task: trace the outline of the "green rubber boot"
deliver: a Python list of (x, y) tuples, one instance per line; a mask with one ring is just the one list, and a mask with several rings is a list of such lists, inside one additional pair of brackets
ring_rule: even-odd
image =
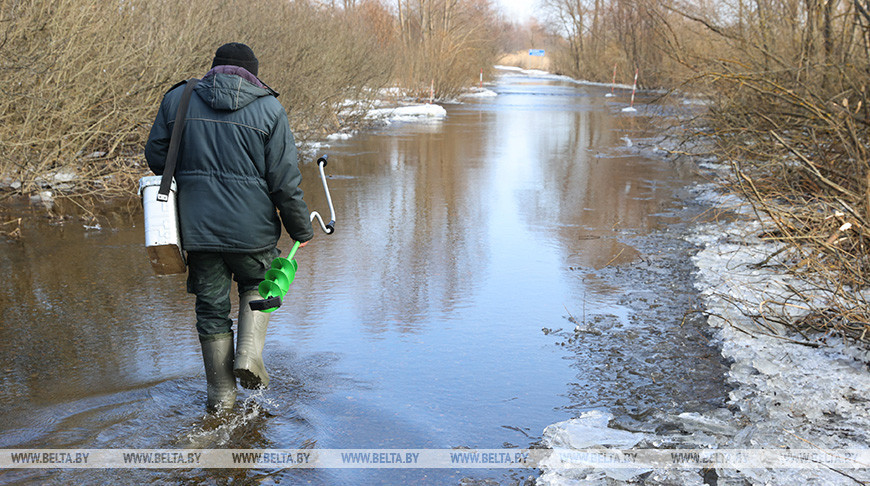
[(207, 408), (209, 412), (215, 412), (231, 410), (235, 403), (237, 393), (235, 376), (233, 374), (233, 335), (231, 331), (230, 333), (215, 335), (199, 335), (200, 339), (207, 381)]
[(243, 387), (249, 389), (268, 388), (269, 381), (262, 355), (269, 318), (269, 314), (264, 312), (251, 310), (249, 306), (250, 302), (261, 298), (257, 290), (252, 290), (240, 295), (240, 306), (238, 322), (238, 342), (236, 350), (233, 372)]

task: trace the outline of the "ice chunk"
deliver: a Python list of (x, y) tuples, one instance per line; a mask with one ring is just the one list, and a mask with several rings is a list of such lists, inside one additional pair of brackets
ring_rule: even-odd
[(599, 449), (605, 454), (611, 447), (614, 454), (621, 454), (620, 450), (632, 448), (646, 438), (645, 434), (613, 429), (607, 426), (613, 416), (608, 412), (597, 410), (585, 411), (576, 418), (550, 425), (544, 429), (542, 443), (556, 452), (538, 464), (544, 473), (536, 484), (549, 485), (576, 484), (577, 481), (603, 481), (605, 477), (621, 481), (626, 481), (651, 470), (644, 468), (607, 467), (603, 462), (587, 463), (570, 454), (571, 451), (582, 450)]
[(722, 419), (709, 415), (703, 415), (694, 412), (680, 413), (678, 417), (683, 429), (688, 432), (694, 432), (698, 431), (723, 436), (733, 436), (737, 433), (737, 429), (733, 425)]
[(597, 410), (590, 410), (582, 413), (579, 417), (556, 423), (544, 428), (543, 438), (544, 444), (551, 448), (565, 448), (582, 449), (594, 447), (613, 447), (623, 449), (631, 448), (645, 438), (644, 434), (609, 428), (608, 423), (614, 417), (608, 412)]

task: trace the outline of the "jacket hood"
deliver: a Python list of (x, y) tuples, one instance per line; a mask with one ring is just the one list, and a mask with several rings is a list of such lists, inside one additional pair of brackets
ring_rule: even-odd
[(198, 83), (194, 90), (200, 98), (215, 110), (235, 111), (243, 108), (257, 99), (266, 96), (275, 96), (274, 92), (267, 88), (262, 88), (257, 86), (237, 75), (219, 73), (215, 73), (206, 76)]

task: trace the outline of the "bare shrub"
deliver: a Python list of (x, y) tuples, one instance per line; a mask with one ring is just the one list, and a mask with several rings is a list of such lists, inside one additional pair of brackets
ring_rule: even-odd
[(495, 61), (500, 50), (496, 14), (487, 0), (398, 0), (400, 52), (397, 78), (400, 85), (407, 88), (419, 98), (429, 98), (431, 89), (438, 98), (452, 97), (477, 80), (481, 68), (489, 69)]
[(142, 172), (139, 154), (163, 93), (174, 83), (190, 77), (200, 77), (208, 70), (215, 47), (225, 42), (242, 41), (252, 46), (262, 61), (261, 77), (278, 91), (301, 138), (348, 123), (341, 113), (346, 98), (362, 98), (390, 80), (392, 60), (378, 49), (378, 40), (361, 20), (347, 12), (303, 2), (229, 0), (194, 4), (164, 0), (129, 0), (115, 3), (98, 0), (4, 0), (0, 6), (0, 27), (3, 31), (0, 54), (0, 183), (20, 183), (20, 192), (32, 192), (41, 184), (50, 183), (52, 174), (62, 168), (78, 172), (77, 192), (96, 191), (104, 195), (135, 190), (123, 172)]
[(153, 36), (143, 43), (131, 36), (152, 14), (149, 7), (134, 9), (132, 3), (121, 6), (110, 2), (59, 0), (58, 1), (3, 2), (1, 13), (6, 39), (0, 52), (0, 85), (4, 86), (0, 104), (0, 150), (0, 175), (21, 181), (23, 190), (30, 190), (38, 179), (54, 168), (70, 166), (81, 172), (93, 170), (99, 160), (117, 156), (141, 138), (139, 125), (150, 115), (159, 92), (169, 81), (186, 70), (184, 57), (173, 62), (155, 60), (164, 69), (150, 69), (154, 45), (161, 40)]
[(641, 69), (641, 85), (671, 88), (682, 88), (706, 95), (712, 102), (694, 133), (715, 143), (717, 155), (734, 168), (731, 186), (751, 201), (760, 218), (769, 220), (775, 228), (764, 235), (768, 239), (789, 243), (780, 254), (794, 274), (802, 276), (813, 293), (793, 289), (787, 301), (803, 306), (807, 316), (790, 324), (834, 330), (859, 339), (870, 339), (870, 306), (865, 302), (870, 281), (870, 157), (870, 111), (867, 82), (870, 65), (870, 4), (856, 0), (726, 0), (721, 2), (662, 0), (545, 0), (553, 22), (566, 40), (554, 58), (558, 69), (588, 79), (603, 81), (613, 63)]
[(713, 17), (685, 11), (686, 16), (706, 27), (729, 47), (716, 58), (709, 57), (698, 75), (712, 90), (714, 102), (705, 121), (705, 135), (713, 137), (721, 157), (733, 164), (733, 186), (751, 201), (760, 217), (769, 218), (774, 228), (763, 235), (768, 239), (789, 243), (782, 253), (792, 272), (804, 278), (813, 292), (792, 289), (791, 301), (801, 303), (808, 315), (789, 324), (835, 331), (862, 340), (870, 339), (870, 311), (864, 291), (870, 286), (870, 261), (868, 255), (870, 200), (870, 161), (867, 153), (870, 118), (867, 106), (866, 74), (870, 66), (865, 43), (857, 41), (868, 38), (868, 19), (856, 7), (858, 3), (773, 0), (760, 2), (737, 18)]
[(640, 72), (639, 85), (646, 87), (671, 87), (679, 84), (689, 77), (696, 59), (692, 52), (699, 49), (709, 53), (717, 47), (706, 33), (702, 35), (687, 19), (672, 10), (671, 1), (659, 0), (541, 0), (552, 28), (563, 40), (554, 45), (554, 68), (556, 72), (592, 81), (611, 82), (614, 65), (617, 65), (617, 81), (625, 83), (630, 81), (637, 68)]
[(261, 63), (268, 71), (261, 76), (281, 93), (293, 127), (300, 140), (332, 132), (343, 126), (359, 122), (360, 111), (347, 110), (349, 103), (364, 101), (375, 96), (377, 90), (390, 82), (393, 69), (393, 61), (382, 45), (379, 33), (370, 29), (363, 12), (369, 12), (377, 6), (359, 6), (349, 10), (332, 10), (301, 2), (276, 2), (270, 10), (280, 21), (273, 22), (267, 32), (261, 32), (256, 52), (262, 52)]

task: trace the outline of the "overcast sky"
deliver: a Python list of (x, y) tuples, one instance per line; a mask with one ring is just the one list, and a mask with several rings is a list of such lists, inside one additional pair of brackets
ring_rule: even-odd
[(521, 22), (526, 20), (534, 14), (534, 8), (538, 2), (535, 0), (496, 0), (495, 3), (500, 6), (507, 16), (513, 20), (519, 21)]

